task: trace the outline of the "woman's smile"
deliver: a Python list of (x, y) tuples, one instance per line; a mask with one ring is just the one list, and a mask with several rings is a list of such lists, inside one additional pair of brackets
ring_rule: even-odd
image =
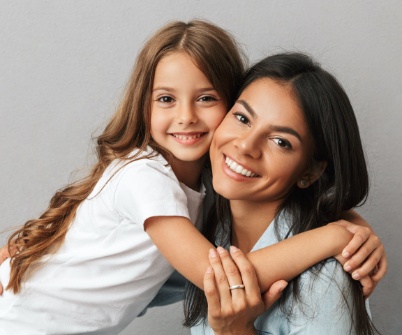
[(238, 100), (226, 116), (216, 131), (211, 146), (210, 153), (212, 168), (214, 189), (220, 194), (229, 200), (264, 201), (277, 203), (278, 199), (282, 199), (303, 175), (307, 173), (313, 149), (310, 135), (301, 110), (290, 87), (269, 79), (265, 78), (256, 80), (247, 86), (240, 95)]

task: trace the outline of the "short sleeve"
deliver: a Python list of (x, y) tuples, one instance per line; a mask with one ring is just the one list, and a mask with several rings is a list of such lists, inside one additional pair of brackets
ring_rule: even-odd
[(189, 218), (186, 195), (180, 186), (179, 182), (170, 167), (165, 165), (160, 161), (149, 159), (140, 159), (127, 165), (119, 172), (118, 181), (114, 194), (115, 207), (119, 215), (131, 222), (136, 224), (143, 225), (147, 218), (158, 216), (181, 216)]

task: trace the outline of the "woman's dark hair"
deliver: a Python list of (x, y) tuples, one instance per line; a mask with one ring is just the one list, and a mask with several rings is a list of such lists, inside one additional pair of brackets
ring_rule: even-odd
[[(314, 151), (311, 165), (323, 161), (328, 162), (325, 170), (320, 178), (307, 189), (301, 189), (295, 185), (286, 197), (277, 213), (282, 211), (292, 218), (289, 234), (294, 235), (326, 224), (341, 218), (342, 212), (363, 204), (368, 196), (369, 185), (368, 174), (357, 122), (350, 102), (344, 90), (335, 78), (307, 55), (299, 53), (284, 53), (267, 57), (254, 65), (246, 73), (238, 97), (245, 88), (258, 79), (269, 78), (283, 85), (290, 86), (304, 114), (305, 120), (313, 139)], [(209, 217), (205, 233), (212, 243), (217, 242), (216, 228), (224, 233), (218, 243), (223, 246), (230, 239), (231, 218), (229, 201), (218, 195), (215, 210)], [(353, 295), (353, 305), (349, 307), (354, 327), (353, 331), (357, 334), (373, 334), (375, 329), (371, 322), (366, 310), (360, 283), (348, 276), (350, 283), (350, 292), (343, 292), (344, 296)], [(205, 318), (207, 310), (206, 299), (202, 291), (190, 285), (186, 291), (186, 316), (185, 325), (195, 325)], [(292, 297), (300, 301), (299, 286), (299, 276), (288, 286), (287, 290), (292, 290)], [(283, 293), (280, 303), (284, 310), (287, 293)], [(324, 262), (310, 270), (318, 273)]]

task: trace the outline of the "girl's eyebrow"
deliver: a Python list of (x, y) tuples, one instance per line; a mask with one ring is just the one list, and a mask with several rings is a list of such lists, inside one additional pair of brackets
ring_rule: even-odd
[[(166, 86), (156, 86), (158, 87), (153, 87), (152, 91), (159, 91), (157, 90), (166, 91), (175, 91), (175, 88), (170, 87)], [(203, 87), (198, 89), (197, 91), (200, 92), (205, 92), (216, 91), (216, 89), (215, 88), (211, 86), (212, 87)]]
[(160, 90), (163, 91), (171, 91), (175, 90), (169, 87), (163, 86), (163, 87), (161, 86), (159, 87), (153, 87), (152, 91), (154, 91), (152, 92)]
[[(287, 133), (294, 136), (301, 142), (303, 142), (301, 137), (299, 133), (295, 130), (292, 128), (284, 126), (274, 125), (270, 125), (269, 128), (271, 131), (275, 131), (285, 133)], [(255, 119), (257, 116), (256, 112), (253, 109), (245, 100), (240, 99), (236, 101), (236, 102), (240, 104), (249, 112), (251, 116)]]

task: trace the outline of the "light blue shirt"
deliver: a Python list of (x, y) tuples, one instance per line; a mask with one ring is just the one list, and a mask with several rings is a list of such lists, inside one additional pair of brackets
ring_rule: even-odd
[[(316, 275), (311, 269), (301, 274), (300, 283), (300, 288), (301, 302), (294, 302), (292, 295), (288, 291), (284, 311), (276, 304), (258, 318), (255, 323), (255, 327), (260, 334), (288, 335), (292, 334), (325, 335), (355, 334), (351, 331), (352, 327), (352, 318), (343, 296), (344, 291), (348, 304), (352, 305), (352, 298), (349, 293), (348, 274), (344, 272), (340, 264), (333, 258), (326, 261), (320, 272)], [(272, 222), (252, 250), (254, 251), (278, 242), (275, 232), (274, 224)], [(202, 324), (191, 328), (191, 335), (201, 335), (214, 334), (211, 328), (208, 325)], [(281, 236), (285, 236), (288, 230), (286, 222), (283, 219), (279, 221), (280, 232)], [(293, 304), (293, 309), (286, 315), (286, 310), (291, 309)]]

